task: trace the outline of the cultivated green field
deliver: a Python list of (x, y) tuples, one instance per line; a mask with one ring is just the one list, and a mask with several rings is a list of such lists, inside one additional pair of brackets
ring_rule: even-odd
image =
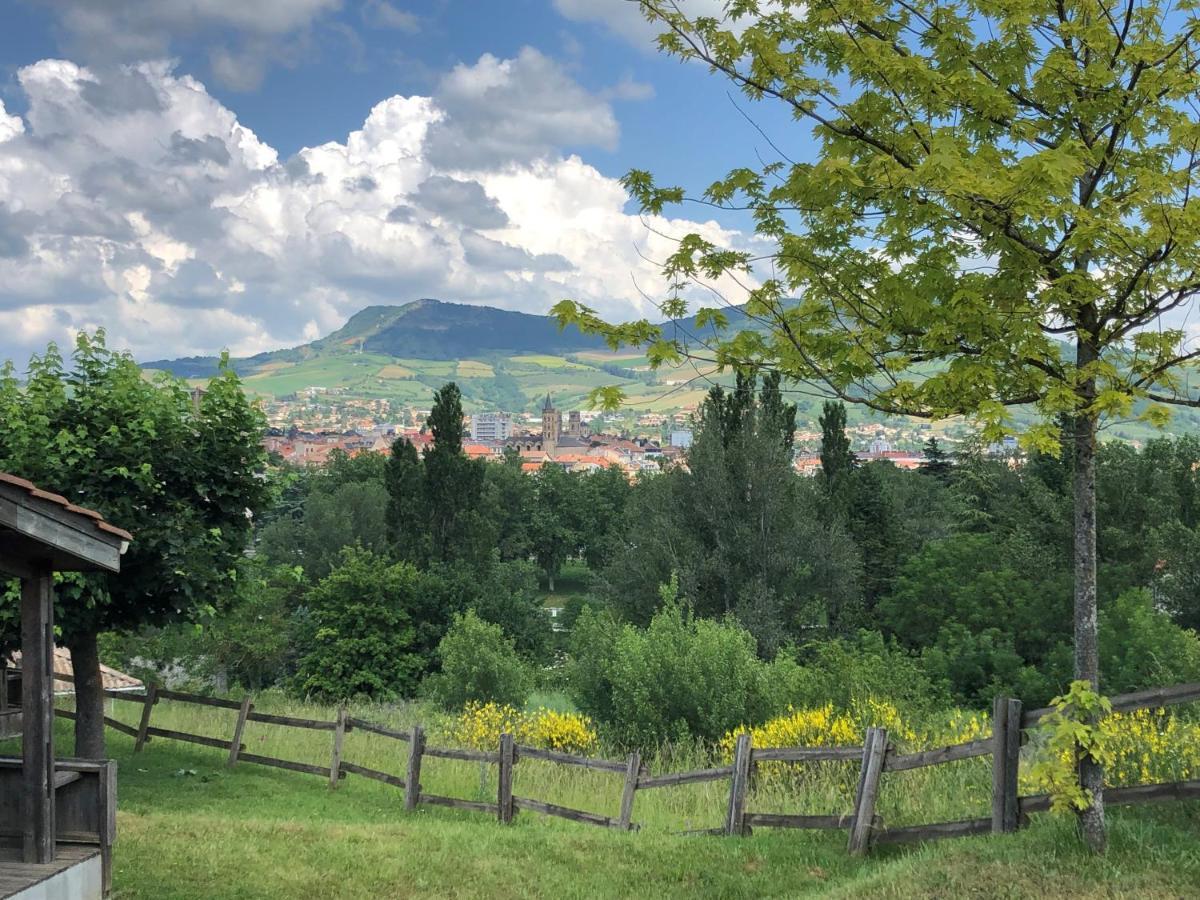
[[(844, 832), (769, 832), (763, 828), (746, 838), (677, 835), (675, 830), (719, 825), (728, 789), (724, 782), (639, 792), (634, 817), (643, 830), (628, 834), (523, 813), (507, 828), (485, 815), (425, 807), (407, 814), (396, 788), (352, 776), (331, 792), (322, 778), (246, 764), (227, 771), (224, 752), (157, 738), (135, 756), (131, 738), (109, 731), (109, 751), (120, 763), (119, 839), (115, 860), (115, 898), (476, 897), (979, 897), (1183, 897), (1200, 895), (1200, 802), (1112, 811), (1111, 851), (1101, 860), (1085, 854), (1069, 821), (1039, 814), (1030, 828), (1012, 837), (959, 839), (917, 848), (883, 848), (864, 861), (846, 856)], [(987, 807), (989, 768), (976, 759), (886, 781), (880, 812), (893, 825), (922, 816), (980, 815)], [(516, 767), (513, 793), (614, 815), (620, 794), (620, 777), (526, 761)], [(849, 772), (825, 771), (789, 786), (760, 789), (750, 797), (753, 811), (834, 812), (852, 789), (853, 766)], [(245, 738), (247, 751), (328, 765), (330, 734), (248, 723)], [(426, 791), (494, 801), (495, 783), (474, 764), (426, 758), (422, 781)], [(161, 701), (154, 711), (155, 725), (228, 737), (234, 712)], [(403, 775), (406, 745), (354, 731), (347, 736), (344, 759)], [(429, 713), (415, 707), (356, 709), (359, 716), (403, 726)], [(263, 696), (260, 709), (329, 718), (331, 711)], [(698, 760), (652, 758), (651, 771), (690, 767)], [(118, 718), (132, 722), (139, 705), (112, 703)], [(69, 749), (69, 728), (60, 727), (60, 754)]]

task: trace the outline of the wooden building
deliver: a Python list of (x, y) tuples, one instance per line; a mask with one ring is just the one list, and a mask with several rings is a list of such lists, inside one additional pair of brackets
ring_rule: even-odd
[(21, 579), (21, 683), (20, 702), (22, 753), (20, 759), (0, 757), (0, 897), (35, 897), (50, 900), (91, 900), (108, 891), (111, 867), (110, 847), (115, 834), (116, 764), (108, 760), (56, 759), (54, 749), (54, 714), (53, 573), (57, 571), (120, 571), (120, 559), (132, 538), (129, 533), (104, 521), (98, 513), (78, 506), (23, 479), (0, 473), (0, 576)]

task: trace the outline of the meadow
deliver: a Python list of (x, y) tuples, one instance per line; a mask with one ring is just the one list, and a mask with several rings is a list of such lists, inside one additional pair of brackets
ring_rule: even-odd
[[(1069, 818), (1041, 814), (1015, 836), (958, 839), (912, 848), (881, 847), (865, 860), (846, 855), (845, 832), (756, 831), (743, 839), (677, 833), (720, 825), (728, 795), (727, 781), (638, 792), (634, 815), (640, 831), (621, 833), (521, 812), (507, 828), (488, 815), (427, 807), (405, 813), (402, 790), (350, 775), (331, 791), (325, 779), (243, 763), (229, 771), (222, 751), (155, 737), (136, 755), (131, 738), (109, 730), (109, 751), (120, 764), (119, 834), (115, 865), (116, 898), (230, 898), (415, 896), (482, 897), (499, 893), (536, 897), (703, 896), (1054, 897), (1190, 896), (1200, 893), (1200, 855), (1195, 853), (1200, 801), (1112, 810), (1111, 850), (1102, 860), (1084, 852)], [(990, 788), (990, 765), (979, 758), (885, 777), (879, 812), (888, 826), (987, 814)], [(760, 774), (747, 807), (755, 812), (848, 812), (857, 763), (825, 763)], [(514, 794), (616, 816), (622, 777), (522, 759), (515, 768)], [(246, 751), (328, 766), (331, 734), (249, 722), (244, 737)], [(495, 802), (495, 767), (426, 757), (421, 780), (426, 792)], [(353, 708), (353, 715), (402, 730), (423, 721), (432, 746), (462, 743), (461, 721), (415, 704)], [(160, 700), (152, 724), (227, 739), (236, 713), (231, 711)], [(346, 734), (343, 759), (403, 776), (408, 745), (358, 730)], [(679, 771), (711, 762), (722, 750), (665, 747), (645, 754), (651, 773)], [(256, 699), (259, 711), (330, 720), (333, 710), (268, 694)], [(110, 700), (110, 716), (135, 724), (140, 705)], [(61, 753), (70, 745), (70, 731), (60, 722)], [(978, 729), (978, 718), (963, 717), (955, 727)]]

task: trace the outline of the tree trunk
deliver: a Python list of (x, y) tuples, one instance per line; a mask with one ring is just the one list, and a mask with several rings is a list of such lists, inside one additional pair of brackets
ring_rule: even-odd
[(66, 643), (70, 651), (75, 682), (74, 686), (76, 700), (75, 743), (74, 756), (86, 759), (106, 759), (104, 724), (104, 699), (96, 632), (75, 635)]
[[(1097, 616), (1097, 538), (1095, 458), (1097, 422), (1094, 413), (1088, 410), (1079, 412), (1074, 423), (1074, 678), (1088, 682), (1096, 691), (1099, 687), (1098, 621)], [(1106, 831), (1103, 795), (1103, 772), (1100, 765), (1088, 757), (1080, 759), (1079, 770), (1080, 784), (1092, 797), (1091, 804), (1079, 814), (1080, 830), (1090, 849), (1100, 854), (1106, 848)], [(1094, 394), (1094, 381), (1089, 392)], [(1080, 357), (1085, 355), (1081, 344)]]
[(551, 594), (555, 591), (555, 577), (553, 572), (549, 571), (547, 572), (548, 584), (548, 589)]

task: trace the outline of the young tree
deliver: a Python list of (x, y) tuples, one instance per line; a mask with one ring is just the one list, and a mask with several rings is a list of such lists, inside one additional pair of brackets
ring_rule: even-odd
[[(751, 211), (759, 238), (775, 242), (772, 275), (751, 291), (745, 313), (759, 328), (716, 338), (705, 348), (683, 347), (646, 320), (612, 329), (585, 307), (568, 301), (555, 308), (560, 319), (609, 336), (610, 341), (648, 343), (653, 362), (701, 355), (723, 365), (768, 367), (880, 411), (930, 417), (965, 414), (979, 418), (990, 440), (1010, 429), (1010, 406), (1029, 405), (1042, 417), (1023, 437), (1027, 446), (1053, 450), (1063, 439), (1074, 454), (1074, 667), (1076, 677), (1098, 685), (1095, 461), (1098, 423), (1110, 413), (1164, 421), (1172, 404), (1198, 404), (1180, 373), (1200, 356), (1186, 341), (1181, 317), (1200, 292), (1200, 221), (1190, 200), (1200, 176), (1200, 127), (1193, 112), (1200, 87), (1200, 22), (1193, 9), (1154, 0), (1037, 0), (1018, 6), (987, 0), (890, 0), (869, 6), (850, 0), (728, 1), (728, 20), (689, 16), (670, 0), (641, 0), (642, 11), (662, 26), (661, 49), (719, 72), (755, 101), (778, 102), (812, 129), (813, 158), (737, 169), (707, 189), (705, 201)], [(664, 266), (671, 285), (745, 271), (751, 257), (688, 234)], [(1080, 821), (1090, 847), (1104, 849), (1103, 776), (1093, 760), (1084, 760), (1080, 781), (1092, 798)], [(623, 182), (648, 214), (686, 198), (682, 189), (657, 187), (648, 172), (632, 171)], [(728, 325), (721, 309), (699, 312), (700, 324)], [(670, 317), (687, 311), (681, 292), (663, 303)], [(1073, 431), (1063, 436), (1056, 419), (1069, 414)]]
[(72, 659), (76, 682), (76, 754), (85, 757), (104, 756), (103, 700), (97, 639), (100, 632), (195, 618), (234, 592), (237, 566), (250, 539), (251, 516), (266, 505), (265, 453), (260, 444), (265, 425), (261, 412), (247, 402), (234, 371), (224, 367), (196, 400), (183, 382), (165, 376), (149, 382), (131, 356), (109, 350), (100, 331), (93, 337), (80, 334), (69, 369), (53, 344), (42, 357), (32, 359), (24, 386), (18, 382), (11, 361), (0, 376), (0, 466), (98, 511), (135, 534), (119, 574), (71, 577), (57, 586), (60, 602), (56, 617)]

